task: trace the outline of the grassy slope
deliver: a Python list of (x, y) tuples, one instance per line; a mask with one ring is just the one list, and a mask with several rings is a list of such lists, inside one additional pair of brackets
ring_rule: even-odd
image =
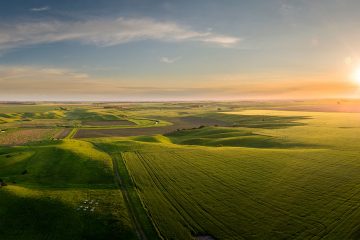
[(246, 128), (232, 127), (234, 128), (226, 127), (204, 127), (204, 128), (184, 130), (171, 133), (167, 135), (171, 141), (177, 144), (188, 145), (212, 146), (217, 147), (227, 146), (240, 147), (267, 148), (288, 148), (310, 146), (305, 144), (296, 143), (295, 141), (292, 142), (266, 135), (262, 134), (257, 134), (250, 130)]
[(299, 121), (301, 120), (305, 120), (310, 117), (299, 115), (277, 115), (251, 114), (241, 114), (242, 112), (237, 113), (239, 114), (212, 113), (210, 113), (199, 115), (201, 116), (213, 119), (217, 119), (222, 121), (227, 122), (233, 126), (237, 126), (251, 128), (261, 128), (274, 129), (294, 126), (298, 126), (305, 125)]
[[(188, 239), (191, 235), (209, 234), (222, 239), (238, 239), (242, 237), (246, 239), (305, 239), (309, 238), (340, 239), (350, 239), (358, 236), (360, 216), (358, 204), (360, 200), (360, 163), (358, 159), (360, 145), (358, 115), (313, 114), (313, 119), (304, 120), (307, 126), (299, 126), (286, 129), (257, 129), (258, 133), (308, 144), (322, 144), (324, 149), (266, 149), (217, 147), (219, 148), (179, 146), (148, 138), (135, 138), (136, 142), (114, 142), (113, 144), (127, 147), (123, 156), (140, 194), (162, 234), (169, 238)], [(267, 112), (274, 115), (282, 113), (274, 112)], [(352, 140), (346, 144), (346, 139)]]
[[(359, 147), (360, 126), (358, 114), (344, 114), (268, 111), (242, 111), (240, 116), (217, 113), (205, 115), (243, 128), (211, 128), (179, 132), (167, 138), (163, 136), (104, 139), (106, 151), (118, 160), (123, 159), (134, 181), (130, 191), (134, 197), (139, 193), (155, 224), (166, 238), (189, 239), (191, 235), (208, 234), (218, 238), (233, 239), (297, 239), (311, 238), (338, 239), (360, 238), (359, 188), (360, 184)], [(28, 147), (0, 148), (0, 177), (8, 182), (18, 182), (0, 190), (0, 235), (1, 239), (70, 239), (112, 239), (120, 236), (126, 239), (134, 237), (130, 230), (130, 223), (121, 194), (114, 184), (110, 156), (97, 150), (89, 142), (70, 140)], [(213, 107), (196, 108), (180, 107), (175, 110), (160, 104), (146, 105), (141, 108), (120, 111), (133, 119), (161, 115), (172, 116), (202, 114)], [(76, 121), (91, 119), (99, 120), (121, 118), (118, 111), (85, 107), (88, 111), (81, 111), (69, 117)], [(54, 117), (46, 112), (54, 111), (54, 106), (22, 106), (14, 108), (10, 106), (5, 112), (15, 109), (25, 112), (40, 112), (31, 117)], [(84, 201), (90, 199), (98, 203), (95, 212), (83, 211)], [(3, 118), (7, 121), (21, 118), (23, 114)], [(321, 145), (323, 149), (304, 149), (305, 146)], [(56, 112), (56, 117), (66, 117), (66, 111)], [(141, 213), (141, 203), (134, 201)], [(170, 140), (174, 143), (199, 146), (174, 145)], [(230, 148), (221, 146), (244, 146)], [(26, 169), (28, 174), (20, 175)], [(71, 113), (77, 108), (70, 108)]]
[[(107, 154), (97, 150), (88, 142), (70, 140), (28, 147), (0, 148), (0, 177), (10, 185), (0, 189), (0, 233), (1, 239), (117, 239), (122, 237), (128, 239), (134, 238), (125, 206), (120, 192), (114, 183), (111, 159)], [(26, 170), (26, 174), (21, 174)]]

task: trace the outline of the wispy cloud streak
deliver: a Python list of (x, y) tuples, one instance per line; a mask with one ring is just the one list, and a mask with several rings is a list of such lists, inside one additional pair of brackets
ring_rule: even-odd
[(171, 64), (176, 62), (182, 58), (180, 57), (171, 58), (169, 57), (161, 57), (160, 61), (163, 63)]
[(30, 11), (35, 12), (39, 12), (46, 11), (50, 10), (50, 7), (48, 6), (45, 6), (41, 7), (31, 8)]
[(0, 25), (0, 49), (8, 49), (38, 44), (66, 41), (77, 41), (98, 46), (112, 46), (134, 41), (147, 40), (153, 40), (173, 42), (179, 42), (190, 41), (216, 44), (222, 46), (233, 46), (241, 40), (236, 37), (219, 34), (207, 31), (196, 31), (188, 27), (172, 22), (157, 21), (149, 18), (118, 18), (116, 19), (101, 19), (71, 22), (67, 21), (32, 22), (26, 23), (6, 24)]

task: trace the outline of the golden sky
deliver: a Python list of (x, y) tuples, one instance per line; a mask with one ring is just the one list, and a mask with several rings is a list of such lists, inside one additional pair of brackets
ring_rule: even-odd
[(151, 1), (140, 0), (136, 3), (111, 0), (92, 4), (88, 2), (74, 6), (70, 1), (39, 1), (29, 0), (22, 4), (5, 2), (0, 10), (0, 100), (119, 100), (123, 101), (150, 100), (222, 100), (267, 99), (336, 98), (358, 98), (360, 83), (360, 36), (358, 32), (360, 2), (345, 0), (294, 1), (286, 0), (252, 1), (231, 0), (223, 2), (211, 0), (201, 1)]

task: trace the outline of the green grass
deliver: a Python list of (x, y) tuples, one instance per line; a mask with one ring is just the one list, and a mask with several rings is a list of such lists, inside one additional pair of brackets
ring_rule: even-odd
[(288, 115), (290, 116), (262, 115), (263, 114), (255, 115), (256, 114), (248, 115), (242, 115), (241, 112), (239, 114), (235, 114), (213, 113), (209, 113), (198, 116), (201, 117), (207, 117), (207, 118), (220, 120), (226, 122), (232, 126), (240, 127), (253, 128), (261, 128), (270, 129), (285, 128), (295, 126), (301, 126), (305, 124), (300, 121), (305, 120), (311, 118), (308, 116), (294, 116)]
[(142, 234), (146, 236), (146, 239), (160, 239), (157, 230), (148, 215), (148, 213), (145, 209), (143, 204), (138, 194), (137, 190), (131, 177), (129, 174), (123, 159), (123, 153), (124, 149), (120, 146), (106, 144), (97, 142), (97, 146), (112, 155), (113, 161), (117, 161), (113, 166), (116, 167), (120, 177), (119, 182), (120, 186), (126, 195), (128, 199), (127, 204), (130, 212), (133, 216), (133, 221), (135, 225), (138, 225), (139, 234)]
[(167, 135), (171, 141), (177, 144), (188, 145), (195, 145), (208, 146), (221, 147), (225, 146), (240, 147), (263, 148), (282, 148), (305, 147), (310, 147), (310, 145), (306, 145), (301, 143), (292, 142), (266, 135), (261, 134), (257, 134), (252, 131), (248, 129), (241, 128), (217, 127), (205, 127), (203, 128), (193, 129), (177, 131)]
[[(82, 188), (78, 189), (58, 189), (42, 188), (37, 191), (26, 189), (19, 187), (11, 186), (1, 190), (0, 195), (0, 233), (1, 239), (11, 240), (28, 239), (117, 239), (121, 238), (126, 239), (134, 239), (134, 236), (130, 229), (129, 220), (123, 216), (126, 211), (122, 201), (122, 197), (118, 189), (93, 189), (87, 190)], [(84, 205), (83, 200), (93, 201), (96, 203), (94, 212), (79, 210), (79, 207)]]
[(123, 153), (123, 157), (145, 203), (162, 234), (169, 238), (186, 239), (193, 235), (206, 233), (221, 239), (265, 239), (286, 239), (320, 237), (332, 239), (348, 239), (358, 225), (360, 193), (356, 190), (360, 185), (359, 164), (354, 154), (324, 150), (274, 150), (210, 148), (181, 148), (147, 143), (135, 151)]
[[(169, 125), (172, 123), (161, 120), (139, 116), (127, 116), (126, 111), (124, 111), (115, 107), (105, 108), (86, 105), (79, 105), (67, 106), (46, 104), (20, 105), (11, 104), (9, 105), (0, 104), (0, 129), (25, 128), (42, 128), (71, 127), (89, 129), (106, 129), (127, 128), (150, 127), (157, 127)], [(87, 126), (86, 123), (90, 121), (116, 121), (119, 120), (126, 120), (135, 123), (135, 125), (128, 126), (118, 125), (111, 125), (107, 124), (96, 126)]]
[(73, 140), (65, 140), (42, 144), (27, 147), (0, 148), (0, 177), (9, 185), (0, 189), (0, 233), (1, 239), (116, 239), (120, 238), (131, 239), (135, 238), (122, 196), (114, 181), (111, 157), (107, 154), (96, 149), (91, 143)]
[[(5, 180), (11, 181), (31, 183), (52, 184), (106, 184), (113, 183), (111, 160), (108, 155), (94, 149), (90, 143), (72, 140), (68, 140), (58, 143), (50, 143), (47, 145), (36, 146), (19, 150), (13, 154), (12, 153), (0, 155), (1, 160), (0, 165), (2, 176)], [(23, 175), (20, 173), (27, 170), (28, 174)]]
[[(302, 119), (302, 124), (289, 128), (258, 129), (254, 128), (242, 129), (209, 127), (176, 132), (167, 136), (174, 142), (158, 141), (156, 137), (139, 137), (127, 139), (107, 140), (115, 148), (123, 148), (122, 157), (139, 193), (155, 224), (166, 239), (189, 239), (193, 236), (208, 235), (221, 239), (350, 239), (358, 235), (359, 230), (360, 210), (358, 206), (360, 199), (360, 164), (358, 158), (360, 143), (359, 139), (360, 127), (358, 121), (359, 114), (303, 113), (288, 113), (273, 111), (264, 111), (264, 117), (268, 114), (276, 115), (307, 115), (312, 117)], [(255, 135), (271, 137), (279, 142), (296, 142), (301, 148), (282, 147), (277, 149), (251, 146), (233, 147), (212, 147), (211, 141), (222, 141), (226, 139), (251, 137)], [(184, 146), (182, 140), (200, 138), (202, 142), (194, 144), (203, 146)], [(244, 113), (253, 115), (252, 110)], [(317, 143), (317, 148), (309, 147)], [(353, 139), (346, 144), (346, 139)], [(345, 124), (349, 128), (342, 128)]]
[(135, 141), (142, 142), (146, 142), (163, 143), (171, 143), (170, 139), (168, 137), (161, 135), (157, 135), (153, 136), (140, 136), (132, 137), (131, 139)]
[(117, 120), (122, 119), (117, 116), (113, 114), (99, 113), (100, 112), (90, 111), (88, 109), (80, 108), (76, 108), (72, 110), (67, 112), (66, 113), (66, 118), (70, 120), (74, 120), (91, 121), (98, 121), (113, 120)]
[[(158, 232), (165, 239), (192, 239), (197, 236), (206, 235), (220, 239), (358, 239), (360, 235), (360, 158), (360, 113), (303, 112), (264, 110), (256, 108), (284, 107), (283, 103), (151, 103), (123, 104), (119, 107), (107, 104), (67, 106), (65, 110), (53, 105), (18, 106), (2, 108), (0, 118), (6, 122), (0, 126), (17, 126), (26, 112), (34, 113), (26, 116), (30, 121), (47, 122), (55, 114), (57, 119), (81, 128), (81, 122), (87, 120), (102, 121), (120, 119), (128, 119), (141, 126), (153, 127), (155, 119), (164, 119), (156, 127), (168, 125), (180, 117), (209, 119), (214, 119), (228, 127), (212, 126), (176, 131), (166, 135), (120, 137), (80, 140), (67, 139), (56, 141), (35, 142), (26, 146), (0, 147), (0, 178), (10, 185), (0, 189), (0, 239), (134, 239), (139, 225), (149, 239), (158, 239)], [(89, 205), (88, 200), (98, 203), (93, 212), (83, 209)], [(124, 198), (114, 178), (122, 181), (121, 190), (129, 195)], [(119, 178), (114, 176), (114, 169), (119, 173)], [(77, 134), (75, 129), (68, 136)], [(306, 103), (293, 103), (302, 106)]]
[(55, 119), (62, 118), (63, 116), (60, 111), (49, 111), (47, 112), (38, 113), (30, 112), (26, 112), (21, 114), (21, 117), (27, 119)]

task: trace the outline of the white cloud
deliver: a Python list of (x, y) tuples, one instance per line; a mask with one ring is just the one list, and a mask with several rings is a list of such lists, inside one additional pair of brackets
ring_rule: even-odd
[(48, 6), (42, 6), (44, 7), (31, 8), (30, 11), (37, 12), (46, 11), (50, 10), (50, 7)]
[(204, 42), (211, 43), (223, 46), (229, 46), (234, 45), (241, 40), (236, 37), (223, 35), (207, 31), (202, 32), (193, 30), (188, 27), (182, 26), (176, 23), (159, 21), (147, 18), (118, 18), (116, 19), (99, 19), (73, 22), (65, 21), (32, 22), (26, 23), (18, 23), (10, 25), (0, 24), (0, 49), (9, 49), (23, 46), (64, 41), (78, 41), (99, 46), (111, 46), (133, 41), (146, 40), (152, 40), (180, 42), (185, 41)]
[(171, 58), (167, 57), (163, 57), (159, 60), (163, 63), (171, 64), (174, 63), (182, 58), (180, 57)]
[(227, 36), (210, 36), (207, 38), (203, 39), (204, 42), (208, 42), (215, 43), (225, 46), (230, 46), (237, 43), (239, 40), (239, 38)]
[(70, 79), (72, 80), (77, 79), (81, 80), (82, 79), (88, 79), (89, 77), (87, 74), (66, 69), (58, 68), (44, 68), (25, 66), (0, 66), (0, 83), (4, 84), (11, 83), (10, 80), (32, 81), (33, 80), (45, 81), (49, 80), (50, 84), (52, 79), (60, 80), (65, 79)]

